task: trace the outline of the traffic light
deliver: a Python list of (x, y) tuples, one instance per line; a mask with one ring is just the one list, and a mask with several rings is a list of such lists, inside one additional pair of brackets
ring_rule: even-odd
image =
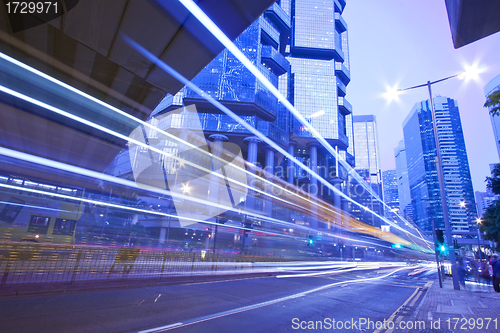
[(392, 248), (395, 248), (400, 249), (402, 247), (401, 244), (392, 244)]
[(446, 250), (446, 243), (445, 245), (443, 230), (436, 229), (435, 231), (436, 235), (436, 244), (437, 250), (441, 252), (445, 252)]
[(312, 244), (314, 243), (313, 236), (309, 235), (308, 238), (308, 246), (314, 245)]

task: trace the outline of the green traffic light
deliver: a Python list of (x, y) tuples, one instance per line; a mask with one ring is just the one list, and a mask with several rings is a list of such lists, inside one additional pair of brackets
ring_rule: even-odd
[(440, 249), (443, 253), (446, 249), (444, 245), (443, 244), (440, 248)]

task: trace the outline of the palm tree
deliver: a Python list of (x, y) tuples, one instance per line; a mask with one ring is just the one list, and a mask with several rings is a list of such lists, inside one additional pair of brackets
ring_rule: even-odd
[(494, 107), (490, 109), (490, 113), (492, 116), (496, 116), (500, 115), (500, 90), (498, 90), (487, 96), (486, 104), (485, 102), (484, 107)]

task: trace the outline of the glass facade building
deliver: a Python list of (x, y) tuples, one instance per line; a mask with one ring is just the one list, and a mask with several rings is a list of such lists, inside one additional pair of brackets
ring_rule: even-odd
[(395, 158), (397, 183), (398, 189), (399, 203), (400, 215), (407, 220), (413, 221), (413, 217), (409, 182), (405, 143), (402, 139), (394, 150)]
[[(345, 5), (344, 1), (327, 2), (323, 1), (282, 0), (275, 3), (234, 42), (237, 46), (280, 91), (324, 138), (338, 151), (341, 157), (354, 166), (354, 152), (352, 118), (352, 107), (345, 97), (346, 87), (350, 81), (347, 25), (341, 15)], [(309, 167), (316, 167), (321, 176), (330, 180), (334, 178), (346, 178), (346, 173), (341, 167), (337, 171), (334, 157), (324, 149), (306, 128), (290, 115), (288, 111), (229, 51), (225, 50), (191, 81), (200, 88), (242, 117), (252, 126), (290, 152), (300, 161)], [(189, 88), (185, 88), (175, 96), (167, 96), (154, 112), (156, 116), (184, 105), (195, 104), (205, 134), (221, 133), (229, 137), (231, 142), (241, 145), (243, 153), (247, 157), (247, 147), (242, 140), (251, 133), (220, 112)], [(297, 167), (290, 167), (286, 158), (274, 158), (273, 171), (285, 180), (315, 193), (331, 194), (306, 172)], [(258, 150), (256, 165), (268, 167), (264, 150)], [(189, 126), (181, 123), (180, 127)]]
[[(414, 222), (424, 231), (432, 231), (432, 220), (434, 220), (435, 228), (444, 230), (444, 226), (439, 185), (435, 158), (436, 150), (430, 105), (428, 100), (416, 104), (403, 123), (404, 140), (406, 145), (406, 153), (409, 182), (413, 211)], [(453, 231), (468, 231), (474, 222), (477, 214), (467, 155), (458, 106), (456, 100), (439, 96), (433, 99), (438, 126), (437, 130), (440, 147), (446, 195), (451, 226)], [(465, 202), (465, 208), (460, 204)]]
[[(291, 84), (290, 99), (295, 107), (332, 147), (336, 148), (342, 158), (354, 166), (354, 150), (352, 138), (352, 107), (345, 97), (346, 93), (346, 87), (350, 81), (349, 59), (347, 25), (342, 17), (346, 1), (300, 0), (285, 0), (280, 3), (290, 15), (292, 24), (291, 33), (287, 49), (287, 58), (291, 65)], [(318, 145), (318, 153), (310, 154), (311, 147), (319, 143), (298, 120), (292, 119), (291, 140), (306, 148), (299, 150), (297, 145), (295, 152), (302, 155), (304, 162), (309, 165), (317, 164), (318, 168), (324, 168), (328, 171), (329, 178), (346, 178), (344, 170), (335, 170), (335, 159)], [(299, 182), (308, 182), (298, 172), (297, 175)], [(311, 156), (318, 160), (310, 162)]]
[[(378, 141), (378, 131), (375, 115), (360, 115), (353, 117), (354, 139), (354, 147), (356, 152), (355, 161), (355, 170), (371, 187), (373, 191), (382, 199), (383, 198), (382, 187), (382, 177), (380, 167), (380, 153)], [(383, 205), (379, 202), (359, 184), (351, 182), (349, 189), (351, 198), (380, 215), (384, 214)], [(374, 225), (378, 224), (377, 219), (370, 213), (365, 211), (361, 208), (353, 205), (351, 211), (358, 218)]]
[(387, 170), (382, 173), (383, 189), (383, 195), (385, 204), (390, 208), (385, 207), (385, 217), (391, 217), (394, 212), (399, 212), (399, 199), (397, 179), (397, 173), (395, 168), (391, 170)]
[[(354, 165), (354, 147), (352, 107), (345, 97), (350, 78), (347, 26), (341, 15), (345, 6), (345, 1), (320, 1), (282, 0), (275, 3), (234, 41), (237, 47), (294, 106), (307, 120), (349, 164)], [(347, 173), (319, 143), (262, 84), (230, 51), (224, 50), (191, 81), (195, 85), (238, 115), (250, 125), (282, 147), (300, 161), (336, 186), (347, 193)], [(185, 87), (174, 96), (168, 95), (154, 110), (151, 121), (164, 131), (201, 130), (208, 142), (216, 136), (240, 147), (242, 155), (246, 160), (303, 190), (319, 196), (338, 206), (342, 205), (339, 197), (307, 172), (252, 136), (250, 132), (227, 115), (222, 113), (189, 87)], [(130, 157), (143, 158), (147, 152), (139, 153), (127, 150), (119, 154), (110, 169), (114, 175), (127, 174), (134, 162), (126, 162)], [(257, 197), (252, 205), (256, 210), (264, 211), (269, 215), (279, 214), (276, 209)], [(308, 225), (318, 226), (317, 222), (298, 214), (283, 217)], [(196, 106), (196, 115), (189, 112), (171, 113), (181, 107), (193, 104)], [(175, 152), (175, 145), (168, 148)], [(349, 209), (345, 203), (343, 210)]]

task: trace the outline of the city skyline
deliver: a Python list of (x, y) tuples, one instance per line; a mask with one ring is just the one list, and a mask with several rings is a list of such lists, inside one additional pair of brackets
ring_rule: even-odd
[[(445, 226), (442, 204), (442, 194), (446, 194), (446, 202), (452, 229), (456, 231), (468, 231), (477, 216), (476, 207), (467, 157), (467, 150), (465, 146), (459, 108), (455, 100), (447, 97), (437, 97), (432, 100), (435, 110), (435, 121), (438, 130), (434, 130), (434, 123), (429, 100), (425, 100), (415, 105), (411, 112), (406, 118), (403, 126), (408, 174), (414, 221), (423, 231), (431, 231), (435, 228), (443, 230)], [(444, 190), (439, 185), (438, 165), (442, 166)], [(436, 163), (436, 141), (439, 141), (440, 163)], [(434, 139), (437, 132), (438, 140)]]
[[(483, 89), (485, 84), (500, 73), (500, 63), (497, 56), (500, 52), (500, 33), (492, 35), (458, 49), (454, 49), (444, 1), (434, 1), (404, 2), (387, 0), (382, 7), (379, 3), (367, 1), (353, 1), (347, 6), (343, 16), (349, 25), (349, 40), (352, 82), (347, 91), (354, 115), (375, 114), (378, 120), (382, 171), (395, 168), (394, 151), (403, 136), (402, 125), (404, 118), (408, 115), (415, 103), (428, 98), (427, 89), (423, 88), (406, 92), (399, 96), (399, 100), (391, 103), (387, 102), (383, 96), (389, 87), (405, 88), (450, 76), (463, 71), (467, 65), (482, 65), (484, 70), (477, 81), (466, 82), (459, 79), (453, 79), (433, 86), (433, 96), (441, 95), (456, 99), (460, 108), (466, 145), (468, 152), (474, 190), (485, 191), (486, 186), (485, 177), (489, 176), (489, 163), (498, 163), (498, 156), (488, 111), (483, 106), (485, 99)], [(422, 18), (425, 18), (426, 25), (422, 25)], [(370, 25), (377, 29), (365, 29)]]

